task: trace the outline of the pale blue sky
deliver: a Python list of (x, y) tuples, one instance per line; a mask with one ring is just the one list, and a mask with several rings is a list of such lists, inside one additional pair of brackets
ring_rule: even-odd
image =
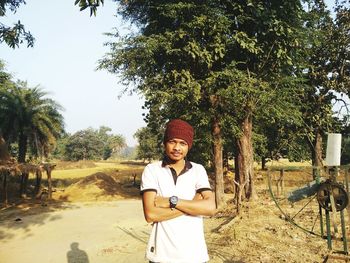
[(146, 125), (143, 120), (142, 111), (143, 100), (136, 96), (129, 96), (125, 95), (118, 99), (119, 94), (123, 87), (118, 82), (116, 76), (103, 71), (96, 71), (97, 62), (110, 49), (102, 45), (110, 39), (102, 33), (111, 32), (113, 27), (123, 30), (128, 28), (121, 21), (115, 17), (116, 3), (106, 0), (104, 6), (99, 9), (96, 17), (89, 17), (89, 10), (80, 13), (78, 6), (74, 6), (74, 0), (28, 0), (26, 5), (21, 5), (16, 14), (7, 13), (7, 18), (1, 18), (1, 22), (10, 25), (20, 20), (36, 39), (34, 48), (26, 48), (26, 44), (17, 49), (11, 49), (4, 44), (0, 44), (0, 58), (6, 62), (7, 71), (13, 74), (16, 79), (27, 81), (30, 87), (38, 85), (51, 94), (49, 96), (61, 104), (66, 109), (63, 113), (67, 131), (71, 133), (90, 127), (97, 128), (102, 125), (112, 128), (114, 134), (120, 134), (124, 136), (129, 146), (133, 146), (137, 143), (133, 136), (137, 129)]
[[(138, 142), (132, 137), (138, 128), (145, 126), (142, 115), (143, 100), (136, 96), (124, 96), (118, 100), (118, 95), (123, 88), (115, 76), (104, 71), (96, 71), (97, 62), (109, 49), (103, 45), (108, 39), (103, 33), (112, 32), (112, 28), (116, 27), (120, 30), (127, 30), (127, 26), (123, 24), (121, 20), (115, 17), (116, 3), (106, 0), (104, 6), (99, 9), (96, 17), (89, 17), (89, 10), (80, 13), (78, 6), (74, 6), (74, 0), (28, 0), (26, 5), (21, 5), (16, 14), (8, 12), (6, 18), (1, 18), (1, 23), (10, 24), (20, 20), (36, 39), (34, 48), (27, 48), (24, 44), (18, 49), (11, 49), (4, 44), (0, 44), (0, 58), (7, 63), (7, 70), (13, 74), (16, 79), (26, 80), (31, 88), (39, 84), (45, 91), (50, 92), (50, 96), (62, 105), (66, 109), (63, 113), (65, 118), (66, 130), (71, 133), (90, 127), (97, 128), (102, 125), (112, 128), (113, 133), (123, 135), (126, 139), (128, 146), (134, 146)], [(335, 1), (327, 0), (328, 5)]]

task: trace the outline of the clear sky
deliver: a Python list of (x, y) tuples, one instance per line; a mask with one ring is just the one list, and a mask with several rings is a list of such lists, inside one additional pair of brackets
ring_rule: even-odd
[(0, 44), (0, 59), (5, 61), (7, 71), (13, 74), (14, 78), (28, 82), (29, 88), (39, 85), (55, 100), (65, 108), (64, 114), (66, 131), (71, 133), (91, 127), (96, 129), (103, 125), (112, 128), (113, 134), (120, 134), (124, 136), (129, 146), (135, 146), (137, 143), (133, 136), (137, 129), (146, 126), (143, 120), (142, 112), (143, 99), (136, 95), (130, 96), (124, 95), (118, 100), (118, 95), (124, 87), (119, 84), (116, 76), (104, 71), (96, 71), (97, 62), (110, 49), (103, 44), (110, 39), (102, 33), (112, 32), (114, 27), (123, 30), (128, 28), (116, 16), (116, 3), (106, 0), (104, 6), (99, 8), (97, 16), (90, 17), (89, 10), (79, 12), (79, 7), (74, 5), (74, 0), (28, 0), (26, 5), (21, 5), (15, 14), (8, 12), (6, 17), (1, 18), (0, 22), (10, 25), (20, 20), (36, 39), (34, 48), (27, 48), (25, 44), (16, 49), (9, 48), (4, 43)]

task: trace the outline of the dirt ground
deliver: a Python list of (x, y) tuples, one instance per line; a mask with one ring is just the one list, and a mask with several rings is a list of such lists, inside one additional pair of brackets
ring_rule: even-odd
[[(46, 202), (28, 200), (22, 204), (4, 208), (0, 212), (0, 263), (39, 263), (93, 263), (126, 262), (130, 263), (147, 262), (143, 256), (151, 227), (143, 218), (141, 201), (138, 195), (137, 187), (131, 184), (122, 184), (109, 174), (98, 173), (85, 178), (70, 186), (64, 191), (54, 192), (54, 201)], [(268, 192), (266, 180), (262, 180), (257, 186), (258, 199), (253, 202), (243, 204), (241, 215), (236, 217), (230, 194), (227, 194), (227, 205), (213, 217), (205, 219), (205, 231), (211, 263), (266, 262), (343, 262), (343, 260), (325, 259), (328, 253), (326, 240), (314, 235), (307, 233), (287, 222)], [(342, 242), (333, 242), (334, 249), (341, 249)], [(312, 218), (311, 208), (304, 213)], [(287, 204), (281, 203), (286, 209)]]

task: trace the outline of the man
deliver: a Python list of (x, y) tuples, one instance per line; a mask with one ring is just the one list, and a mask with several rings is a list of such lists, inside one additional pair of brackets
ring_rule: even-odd
[(215, 212), (215, 200), (214, 195), (211, 190), (206, 171), (202, 165), (184, 160), (192, 145), (194, 132), (192, 126), (183, 120), (176, 119), (167, 123), (164, 138), (165, 156), (163, 160), (153, 163), (146, 166), (142, 175), (141, 189), (143, 204), (144, 215), (147, 222), (152, 222), (153, 226), (147, 248), (146, 257), (150, 262), (169, 263), (202, 263), (209, 260), (207, 249), (204, 236), (202, 216), (212, 216)]

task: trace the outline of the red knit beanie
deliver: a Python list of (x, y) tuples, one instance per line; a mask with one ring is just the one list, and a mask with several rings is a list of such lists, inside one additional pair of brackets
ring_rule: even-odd
[(187, 142), (189, 149), (192, 147), (194, 132), (193, 128), (190, 124), (185, 121), (179, 119), (176, 119), (169, 121), (166, 126), (166, 129), (164, 135), (164, 144), (168, 141), (174, 138), (181, 139)]

